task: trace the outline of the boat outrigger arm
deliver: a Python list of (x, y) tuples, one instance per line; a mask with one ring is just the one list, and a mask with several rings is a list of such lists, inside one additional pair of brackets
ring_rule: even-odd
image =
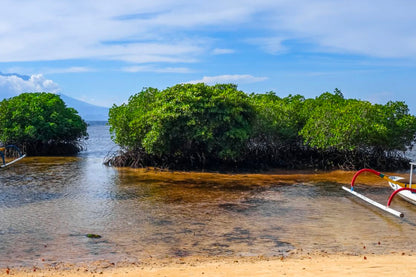
[[(411, 203), (416, 204), (416, 184), (412, 186), (412, 181), (413, 167), (416, 163), (411, 162), (410, 179), (409, 184), (404, 183), (396, 181), (402, 179), (401, 177), (393, 176), (389, 177), (379, 172), (372, 169), (362, 169), (355, 173), (351, 182), (351, 188), (341, 187), (346, 191), (375, 206), (398, 217), (402, 217), (405, 215), (402, 213), (389, 207), (395, 195), (398, 194), (405, 199)], [(361, 194), (354, 191), (354, 186), (356, 178), (363, 172), (370, 172), (388, 181), (390, 185), (394, 190), (390, 196), (388, 200), (387, 205), (383, 205)], [(409, 193), (412, 197), (406, 197)]]
[[(1, 163), (0, 168), (3, 168), (8, 166), (22, 159), (26, 156), (26, 154), (22, 154), (20, 150), (17, 146), (13, 145), (8, 145), (4, 147), (1, 147), (0, 150), (0, 154), (2, 161), (1, 160), (2, 164)], [(5, 157), (5, 151), (10, 148), (12, 148), (16, 150), (19, 155), (19, 157), (7, 163), (6, 164)]]

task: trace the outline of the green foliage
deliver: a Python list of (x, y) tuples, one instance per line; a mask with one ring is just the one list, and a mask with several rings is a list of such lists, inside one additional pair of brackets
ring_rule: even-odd
[(365, 101), (350, 99), (344, 99), (341, 93), (336, 91), (335, 94), (325, 93), (315, 99), (304, 109), (308, 119), (300, 132), (300, 134), (308, 145), (321, 149), (354, 150), (377, 150), (381, 149), (385, 151), (405, 150), (411, 145), (414, 140), (416, 131), (416, 118), (409, 114), (408, 107), (402, 102), (390, 102), (385, 105), (375, 104)]
[(321, 167), (351, 165), (361, 162), (366, 165), (369, 160), (388, 156), (398, 150), (406, 150), (414, 142), (416, 131), (416, 117), (409, 114), (408, 107), (402, 102), (392, 102), (382, 105), (354, 99), (345, 99), (341, 91), (337, 89), (332, 93), (327, 92), (314, 99), (306, 99), (300, 95), (292, 95), (282, 98), (277, 96), (274, 92), (246, 95), (231, 84), (208, 86), (204, 84), (180, 84), (162, 91), (152, 88), (146, 88), (137, 94), (130, 97), (128, 103), (118, 106), (114, 105), (110, 110), (109, 122), (113, 140), (130, 153), (124, 157), (128, 160), (140, 159), (145, 154), (147, 161), (129, 163), (148, 165), (149, 160), (159, 159), (175, 163), (192, 164), (195, 160), (203, 165), (207, 162), (231, 162), (244, 163), (250, 167), (260, 164), (295, 167), (302, 163), (310, 163), (313, 168), (318, 162)]
[(110, 110), (109, 122), (114, 141), (127, 149), (144, 149), (146, 153), (160, 157), (165, 156), (183, 158), (194, 156), (201, 160), (215, 160), (234, 161), (240, 159), (245, 144), (251, 133), (251, 123), (254, 117), (254, 109), (250, 104), (248, 96), (237, 89), (235, 85), (228, 84), (209, 86), (202, 84), (181, 84), (161, 91), (150, 88), (145, 89), (130, 98), (128, 103), (120, 106), (113, 106)]
[(153, 107), (156, 103), (156, 96), (161, 93), (159, 90), (152, 88), (145, 88), (140, 92), (130, 97), (128, 103), (119, 106), (113, 105), (109, 112), (109, 119), (110, 131), (112, 134), (112, 139), (121, 146), (131, 149), (143, 147), (142, 141), (146, 135), (150, 130), (152, 121), (151, 114)]
[(252, 104), (255, 108), (256, 114), (256, 120), (254, 121), (252, 138), (256, 144), (263, 143), (276, 146), (287, 146), (288, 144), (295, 143), (299, 138), (298, 133), (303, 125), (304, 120), (301, 113), (299, 112), (305, 100), (303, 96), (297, 95), (294, 96), (290, 95), (288, 97), (282, 98), (278, 97), (273, 91), (265, 94), (251, 94), (250, 96)]
[(86, 124), (73, 108), (67, 108), (64, 102), (58, 95), (49, 93), (24, 93), (15, 97), (4, 100), (0, 102), (0, 141), (5, 144), (12, 144), (28, 146), (38, 144), (46, 145), (60, 143), (69, 144), (74, 143), (82, 137), (87, 135), (86, 130)]

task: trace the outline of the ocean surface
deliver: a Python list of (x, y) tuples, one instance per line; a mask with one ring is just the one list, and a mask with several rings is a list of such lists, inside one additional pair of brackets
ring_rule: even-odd
[[(283, 256), (294, 250), (357, 254), (370, 253), (413, 252), (416, 247), (416, 207), (400, 199), (394, 200), (392, 207), (405, 213), (405, 217), (401, 219), (387, 214), (348, 195), (340, 188), (343, 184), (337, 181), (317, 181), (301, 173), (294, 173), (291, 182), (277, 176), (275, 181), (270, 175), (266, 181), (261, 175), (253, 175), (165, 172), (153, 170), (117, 169), (103, 165), (103, 159), (110, 152), (117, 151), (117, 146), (111, 141), (108, 126), (100, 124), (88, 126), (89, 138), (86, 142), (86, 150), (74, 157), (28, 157), (8, 168), (0, 171), (0, 267), (29, 266), (64, 262), (79, 263), (101, 260), (139, 262), (144, 259), (157, 258), (195, 256)], [(381, 181), (380, 185), (372, 186), (358, 185), (357, 189), (362, 193), (382, 203), (386, 203), (391, 192), (387, 185)], [(101, 238), (89, 238), (86, 234), (97, 234)]]

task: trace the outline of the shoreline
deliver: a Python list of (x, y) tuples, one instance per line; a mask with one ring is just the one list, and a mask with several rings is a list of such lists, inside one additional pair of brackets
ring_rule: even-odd
[(169, 276), (173, 277), (188, 276), (317, 276), (411, 276), (416, 274), (416, 267), (412, 253), (393, 253), (381, 255), (328, 254), (323, 252), (311, 254), (295, 254), (288, 257), (213, 257), (209, 258), (203, 257), (194, 257), (163, 259), (151, 259), (138, 263), (129, 264), (127, 263), (115, 264), (108, 261), (101, 261), (91, 262), (81, 265), (71, 265), (65, 264), (49, 265), (44, 267), (6, 268), (0, 269), (0, 276), (32, 277), (43, 276), (62, 276), (66, 277), (85, 276), (125, 276), (129, 277), (138, 276)]

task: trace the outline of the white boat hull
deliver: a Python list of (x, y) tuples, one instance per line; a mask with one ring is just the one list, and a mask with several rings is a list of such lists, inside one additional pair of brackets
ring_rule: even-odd
[[(400, 197), (409, 202), (415, 205), (416, 205), (416, 193), (414, 193), (408, 190), (404, 190), (397, 193)], [(402, 188), (400, 185), (389, 182), (390, 187), (394, 190), (396, 190)], [(394, 181), (399, 181), (405, 178), (401, 177), (395, 176), (390, 176), (390, 180), (391, 179)], [(416, 184), (411, 187), (416, 189)]]

